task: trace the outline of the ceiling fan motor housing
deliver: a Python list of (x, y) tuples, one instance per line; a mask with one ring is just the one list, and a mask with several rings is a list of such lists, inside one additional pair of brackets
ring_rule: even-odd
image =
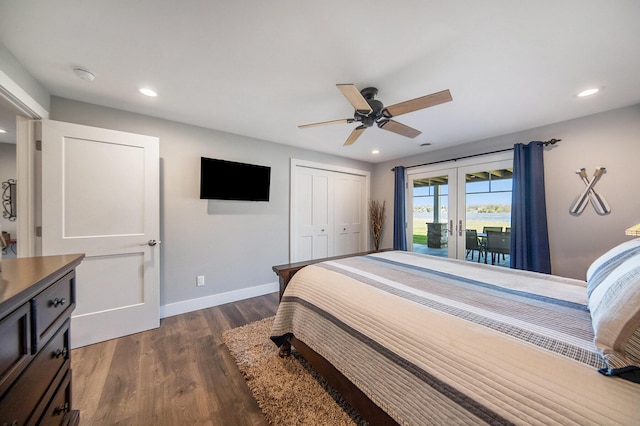
[(362, 89), (360, 92), (365, 99), (365, 100), (370, 101), (368, 100), (373, 100), (378, 93), (378, 89), (374, 87), (369, 87)]
[(354, 119), (357, 121), (362, 123), (365, 127), (369, 127), (373, 126), (376, 122), (382, 115), (382, 110), (385, 108), (382, 102), (374, 99), (378, 92), (378, 89), (373, 87), (368, 87), (361, 90), (360, 92), (369, 105), (371, 107), (372, 111), (365, 115), (360, 113), (356, 110), (354, 113)]

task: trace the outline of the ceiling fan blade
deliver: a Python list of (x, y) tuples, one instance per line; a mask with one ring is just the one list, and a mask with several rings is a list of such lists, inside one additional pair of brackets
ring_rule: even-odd
[(348, 138), (343, 145), (346, 146), (353, 144), (358, 138), (358, 137), (368, 128), (362, 125), (357, 127), (356, 127), (349, 136)]
[(379, 127), (385, 130), (387, 130), (409, 138), (414, 138), (421, 134), (421, 132), (415, 129), (393, 120), (381, 120), (378, 124)]
[(353, 123), (355, 120), (351, 118), (346, 118), (348, 119), (341, 119), (322, 122), (307, 124), (297, 126), (300, 128), (304, 128), (320, 126), (333, 124), (344, 123)]
[(449, 90), (443, 90), (445, 91), (438, 92), (411, 100), (406, 101), (386, 107), (382, 112), (383, 116), (389, 118), (437, 105), (447, 102), (452, 101), (452, 97)]
[(338, 88), (351, 104), (358, 113), (362, 115), (367, 115), (372, 112), (372, 108), (365, 99), (357, 88), (352, 84), (336, 84)]

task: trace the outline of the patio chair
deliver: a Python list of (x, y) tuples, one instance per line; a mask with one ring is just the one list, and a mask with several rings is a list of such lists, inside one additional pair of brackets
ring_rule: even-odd
[(474, 251), (478, 251), (478, 263), (483, 253), (483, 248), (479, 241), (478, 236), (476, 230), (466, 230), (466, 254), (467, 258), (471, 253), (471, 260), (473, 260), (474, 255)]
[(502, 232), (502, 227), (494, 226), (484, 226), (483, 229), (483, 233), (485, 233), (485, 235), (488, 231), (497, 232)]
[(487, 258), (489, 253), (491, 253), (491, 265), (495, 264), (496, 256), (503, 255), (503, 259), (505, 259), (505, 255), (510, 254), (510, 232), (502, 232), (488, 231), (487, 234), (485, 250), (485, 263), (487, 262)]

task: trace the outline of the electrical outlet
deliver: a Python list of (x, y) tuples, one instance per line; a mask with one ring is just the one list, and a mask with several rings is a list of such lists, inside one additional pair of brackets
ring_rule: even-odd
[(201, 275), (197, 277), (197, 281), (196, 285), (199, 286), (204, 286), (205, 284), (205, 276), (203, 275)]

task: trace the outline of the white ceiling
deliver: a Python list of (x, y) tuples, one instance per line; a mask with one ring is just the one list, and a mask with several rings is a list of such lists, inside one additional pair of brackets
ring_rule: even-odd
[[(379, 162), (544, 125), (640, 102), (640, 0), (404, 0), (395, 2), (370, 0), (304, 2), (297, 0), (260, 1), (142, 0), (51, 0), (0, 0), (0, 40), (48, 91), (54, 95), (371, 162)], [(379, 89), (378, 99), (388, 105), (449, 88), (454, 101), (397, 117), (397, 121), (424, 132), (414, 140), (372, 126), (350, 147), (341, 146), (356, 124), (346, 124), (300, 129), (300, 124), (352, 117), (353, 109), (334, 84), (354, 83), (360, 89), (372, 85)], [(93, 83), (77, 78), (71, 68), (83, 66), (97, 75)], [(600, 93), (589, 98), (576, 98), (577, 92), (592, 86), (601, 87)], [(145, 84), (160, 93), (157, 98), (146, 98), (136, 91)], [(374, 147), (382, 151), (377, 157), (370, 153)], [(431, 147), (418, 146), (430, 141)]]

